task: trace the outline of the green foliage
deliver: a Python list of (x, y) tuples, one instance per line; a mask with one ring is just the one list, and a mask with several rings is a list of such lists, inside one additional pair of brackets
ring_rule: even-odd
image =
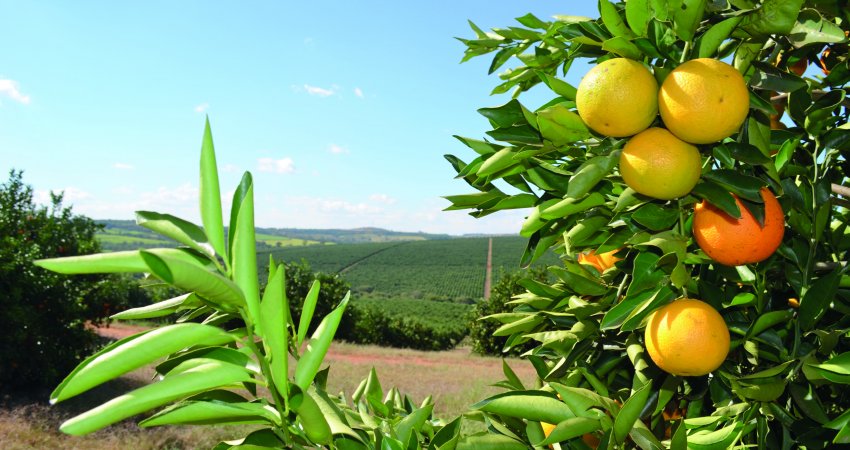
[(62, 195), (52, 195), (50, 207), (34, 204), (32, 188), (24, 184), (21, 172), (12, 171), (8, 181), (0, 187), (0, 302), (3, 312), (0, 316), (0, 326), (4, 331), (4, 337), (0, 343), (0, 385), (4, 391), (27, 389), (39, 390), (54, 384), (97, 345), (96, 337), (85, 325), (87, 321), (98, 323), (130, 301), (138, 301), (139, 290), (126, 289), (128, 280), (112, 277), (86, 276), (69, 279), (32, 267), (31, 261), (38, 258), (89, 254), (100, 249), (94, 235), (98, 228), (91, 219), (73, 214), (70, 208), (62, 207)]
[(470, 305), (447, 302), (432, 301), (420, 299), (384, 299), (362, 298), (352, 302), (340, 327), (338, 337), (354, 343), (418, 349), (423, 350), (444, 350), (453, 348), (465, 337), (469, 330), (466, 318), (470, 309)]
[(490, 299), (477, 302), (469, 315), (470, 320), (469, 331), (473, 351), (478, 354), (495, 356), (506, 355), (519, 355), (530, 348), (528, 345), (522, 346), (509, 346), (507, 336), (499, 336), (493, 335), (502, 324), (493, 315), (511, 313), (515, 307), (511, 302), (514, 296), (524, 293), (526, 289), (519, 283), (525, 279), (530, 279), (543, 282), (548, 278), (546, 271), (541, 267), (527, 271), (515, 272), (502, 275), (497, 283), (492, 287)]
[[(475, 153), (469, 162), (448, 154), (447, 161), (476, 193), (449, 196), (453, 209), (467, 209), (476, 217), (507, 209), (530, 208), (521, 234), (529, 239), (523, 262), (528, 264), (553, 249), (564, 261), (553, 269), (555, 283), (527, 283), (512, 312), (497, 317), (504, 324), (495, 334), (508, 336), (508, 347), (533, 345), (528, 357), (547, 386), (541, 393), (527, 394), (508, 377), (502, 385), (517, 392), (478, 405), (495, 435), (541, 446), (557, 440), (573, 449), (584, 444), (566, 430), (579, 428), (601, 439), (600, 448), (827, 448), (849, 442), (850, 428), (844, 359), (849, 350), (846, 315), (850, 310), (850, 278), (847, 274), (848, 218), (846, 192), (850, 130), (846, 97), (850, 73), (846, 32), (850, 27), (850, 14), (845, 1), (768, 0), (719, 2), (658, 0), (599, 1), (600, 19), (560, 15), (548, 23), (529, 15), (518, 19), (521, 25), (486, 33), (473, 24), (474, 39), (461, 39), (467, 48), (464, 60), (492, 53), (491, 74), (511, 61), (519, 64), (502, 72), (494, 93), (512, 92), (513, 99), (501, 106), (478, 110), (490, 122), (489, 141), (458, 138)], [(575, 88), (562, 79), (578, 59), (599, 63), (611, 57), (628, 57), (645, 63), (660, 81), (680, 63), (703, 56), (732, 62), (749, 83), (751, 110), (741, 129), (721, 142), (700, 146), (704, 168), (701, 181), (691, 194), (671, 202), (651, 199), (626, 188), (615, 167), (624, 140), (591, 134), (562, 110), (575, 110)], [(729, 358), (710, 376), (682, 378), (662, 373), (643, 351), (643, 329), (647, 315), (674, 299), (686, 295), (701, 298), (720, 311), (732, 333)], [(695, 245), (690, 230), (694, 204), (704, 199), (738, 216), (730, 192), (745, 199), (745, 207), (759, 216), (763, 207), (757, 190), (765, 185), (778, 195), (787, 222), (783, 244), (771, 258), (758, 264), (731, 268), (713, 262)], [(591, 250), (602, 252), (619, 249), (624, 260), (602, 274), (577, 262), (578, 254)], [(518, 100), (536, 84), (550, 88), (551, 101), (533, 112)], [(785, 109), (787, 129), (771, 129), (768, 116)], [(560, 422), (551, 439), (543, 441), (539, 421)], [(546, 418), (522, 408), (533, 399), (552, 412)], [(664, 419), (664, 411), (684, 411), (686, 421), (675, 426)], [(812, 64), (803, 78), (790, 71), (796, 61)], [(789, 305), (789, 298), (799, 299), (799, 310)], [(555, 390), (565, 406), (555, 405)]]
[[(133, 318), (179, 314), (177, 322), (115, 342), (80, 363), (50, 395), (53, 403), (65, 400), (140, 367), (165, 359), (156, 366), (158, 380), (67, 420), (60, 430), (73, 435), (87, 434), (127, 418), (162, 408), (139, 425), (144, 426), (179, 424), (259, 424), (258, 429), (237, 442), (224, 442), (214, 448), (313, 448), (320, 445), (363, 449), (406, 448), (428, 442), (442, 425), (432, 418), (430, 400), (417, 407), (394, 388), (382, 399), (384, 393), (374, 371), (350, 400), (326, 393), (327, 369), (319, 370), (349, 302), (348, 293), (338, 302), (320, 296), (319, 286), (324, 283), (332, 295), (346, 288), (335, 276), (317, 282), (307, 266), (278, 264), (270, 259), (264, 289), (259, 287), (253, 210), (253, 185), (250, 173), (246, 173), (234, 197), (227, 240), (222, 219), (218, 178), (210, 128), (207, 122), (201, 151), (201, 212), (204, 228), (167, 214), (137, 212), (139, 224), (184, 246), (36, 260), (36, 265), (62, 274), (145, 273), (186, 294), (164, 301), (122, 312), (119, 318)], [(291, 305), (290, 295), (303, 295)], [(87, 236), (93, 241), (93, 226)]]

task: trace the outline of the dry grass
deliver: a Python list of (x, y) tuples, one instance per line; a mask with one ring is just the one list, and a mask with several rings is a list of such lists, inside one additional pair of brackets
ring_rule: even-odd
[[(500, 390), (489, 385), (503, 378), (500, 359), (474, 356), (466, 348), (443, 352), (427, 352), (335, 343), (325, 362), (331, 365), (327, 387), (331, 393), (345, 392), (349, 398), (374, 365), (385, 392), (394, 386), (418, 404), (428, 395), (432, 395), (435, 402), (435, 417), (451, 419), (463, 413), (468, 406)], [(134, 450), (210, 448), (222, 440), (243, 436), (247, 431), (245, 427), (166, 427), (140, 430), (134, 419), (83, 437), (74, 437), (61, 434), (58, 429), (62, 421), (122, 393), (148, 382), (154, 373), (148, 368), (106, 384), (85, 394), (52, 407), (47, 405), (46, 394), (36, 399), (7, 399), (0, 407), (0, 447), (4, 450), (33, 449), (85, 449), (100, 450), (126, 448)], [(528, 386), (536, 378), (530, 363), (512, 359), (509, 363)]]

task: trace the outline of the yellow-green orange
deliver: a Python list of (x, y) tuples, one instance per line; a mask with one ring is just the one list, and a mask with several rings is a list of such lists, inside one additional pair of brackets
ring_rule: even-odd
[(739, 129), (749, 112), (749, 93), (743, 77), (735, 68), (723, 62), (708, 58), (701, 58), (686, 62), (675, 69), (665, 78), (658, 93), (658, 106), (661, 117), (666, 127), (675, 135), (685, 141), (696, 144), (705, 144), (714, 142), (729, 136)]
[(576, 105), (579, 115), (587, 126), (599, 134), (615, 137), (625, 137), (633, 135), (647, 128), (654, 120), (658, 111), (657, 101), (658, 84), (651, 72), (642, 63), (624, 58), (613, 58), (605, 61), (594, 67), (584, 76), (577, 89)]
[(619, 163), (620, 174), (627, 185), (639, 193), (655, 198), (667, 200), (677, 198), (688, 194), (698, 182), (701, 171), (701, 157), (696, 147), (679, 139), (663, 128), (650, 128), (631, 138), (622, 151)]
[(658, 367), (670, 374), (682, 376), (700, 376), (712, 372), (722, 364), (729, 352), (730, 342), (729, 330), (722, 316), (711, 306), (701, 300), (686, 298), (681, 298), (655, 311), (649, 318), (645, 331), (645, 343), (648, 354)]

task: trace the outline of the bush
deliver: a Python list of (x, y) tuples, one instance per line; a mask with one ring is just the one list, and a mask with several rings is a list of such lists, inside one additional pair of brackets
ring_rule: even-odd
[(33, 189), (22, 182), (22, 172), (13, 170), (7, 183), (0, 186), (0, 294), (0, 328), (5, 333), (0, 345), (0, 385), (3, 390), (39, 389), (53, 386), (85, 356), (93, 350), (97, 342), (96, 335), (86, 328), (86, 322), (102, 322), (114, 307), (127, 300), (126, 290), (114, 287), (115, 278), (98, 275), (65, 276), (52, 273), (32, 265), (32, 260), (50, 257), (89, 254), (100, 250), (95, 234), (98, 227), (90, 218), (72, 214), (71, 208), (62, 207), (62, 195), (52, 195), (50, 207), (37, 206), (33, 200)]
[(512, 312), (516, 306), (507, 303), (515, 296), (525, 292), (525, 288), (517, 284), (522, 280), (528, 278), (544, 282), (548, 277), (545, 268), (533, 268), (528, 270), (519, 271), (502, 275), (492, 289), (490, 299), (477, 302), (470, 314), (469, 336), (472, 342), (473, 352), (483, 355), (503, 356), (508, 355), (518, 355), (527, 350), (526, 346), (513, 347), (507, 353), (503, 350), (507, 342), (507, 337), (492, 335), (503, 324), (493, 319), (486, 319), (486, 317), (495, 314)]

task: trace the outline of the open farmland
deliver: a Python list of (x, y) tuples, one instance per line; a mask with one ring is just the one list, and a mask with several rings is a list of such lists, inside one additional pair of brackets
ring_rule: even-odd
[[(341, 273), (357, 293), (376, 296), (470, 300), (483, 297), (483, 287), (485, 275), (488, 237), (368, 244), (343, 244), (327, 246), (290, 247), (271, 251), (276, 260), (293, 261), (307, 261), (314, 270), (330, 273)], [(521, 237), (493, 237), (493, 282), (497, 281), (502, 273), (508, 273), (519, 269), (519, 262), (526, 244)], [(547, 253), (536, 265), (557, 264), (557, 257)], [(261, 262), (268, 261), (268, 252), (258, 255)]]

